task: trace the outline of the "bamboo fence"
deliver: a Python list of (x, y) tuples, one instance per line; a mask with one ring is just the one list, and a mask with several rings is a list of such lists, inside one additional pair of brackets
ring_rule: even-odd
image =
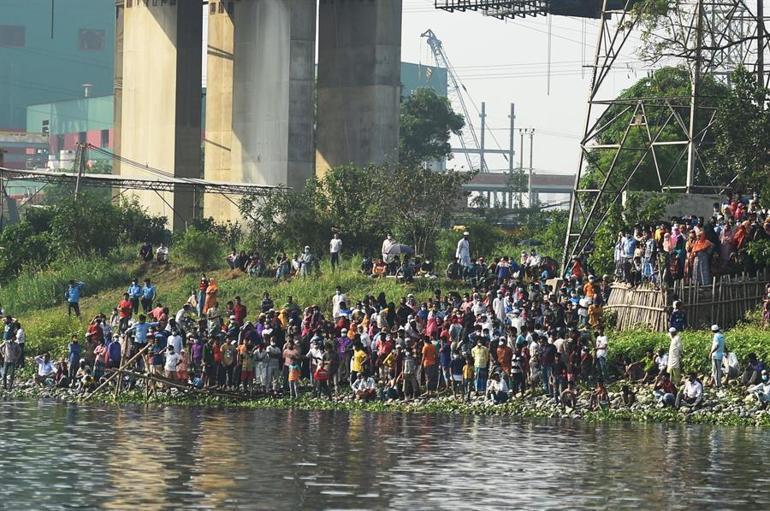
[(614, 283), (606, 309), (617, 313), (616, 327), (620, 330), (626, 330), (638, 327), (644, 327), (663, 332), (667, 330), (674, 300), (680, 300), (687, 314), (689, 328), (704, 328), (716, 323), (725, 328), (732, 326), (743, 318), (763, 300), (768, 278), (767, 269), (752, 275), (745, 273), (733, 275), (714, 276), (710, 285), (700, 285), (679, 280), (671, 288), (657, 287), (648, 283), (633, 286), (623, 283)]

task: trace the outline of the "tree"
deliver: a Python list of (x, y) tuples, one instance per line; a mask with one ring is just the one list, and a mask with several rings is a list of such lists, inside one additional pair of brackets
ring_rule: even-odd
[(269, 253), (279, 250), (295, 250), (307, 244), (317, 251), (325, 251), (332, 231), (340, 232), (347, 251), (376, 253), (385, 235), (390, 231), (404, 243), (413, 245), (419, 253), (432, 254), (436, 231), (448, 221), (449, 216), (462, 204), (465, 197), (462, 185), (472, 178), (472, 174), (452, 172), (437, 173), (417, 164), (396, 166), (370, 166), (366, 167), (344, 166), (333, 168), (321, 178), (310, 178), (303, 190), (281, 190), (245, 197), (240, 204), (241, 212), (248, 220), (249, 244)]
[(379, 177), (381, 184), (378, 189), (382, 190), (383, 209), (389, 209), (394, 233), (403, 241), (410, 243), (418, 254), (432, 255), (437, 234), (442, 225), (447, 225), (451, 216), (467, 199), (467, 194), (461, 187), (473, 178), (473, 173), (450, 171), (440, 173), (427, 169), (420, 165), (402, 165), (389, 172), (380, 173)]
[(417, 90), (402, 102), (400, 118), (400, 159), (405, 162), (420, 163), (444, 159), (451, 155), (451, 148), (449, 141), (451, 134), (459, 135), (465, 125), (465, 121), (462, 115), (454, 112), (447, 98), (439, 96), (436, 92), (428, 88), (423, 88)]
[(770, 197), (770, 183), (767, 172), (767, 156), (770, 149), (770, 112), (766, 107), (770, 91), (757, 83), (756, 76), (741, 66), (731, 76), (732, 90), (721, 101), (717, 110), (713, 129), (715, 144), (709, 155), (714, 162), (714, 168), (718, 170), (715, 179), (721, 184), (727, 184), (732, 182), (734, 187), (745, 190), (755, 190), (761, 193), (763, 197)]

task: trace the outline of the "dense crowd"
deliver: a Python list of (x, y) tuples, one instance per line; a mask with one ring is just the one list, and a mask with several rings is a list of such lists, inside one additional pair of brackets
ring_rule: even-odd
[(702, 285), (711, 285), (713, 275), (734, 273), (746, 269), (746, 252), (749, 242), (764, 239), (770, 239), (770, 213), (761, 207), (756, 193), (748, 200), (730, 196), (720, 203), (714, 203), (712, 216), (708, 218), (691, 215), (651, 225), (641, 225), (619, 232), (614, 249), (615, 277), (632, 284), (647, 282), (672, 284), (675, 280), (683, 279)]
[[(428, 299), (419, 301), (410, 293), (393, 303), (383, 294), (351, 297), (338, 287), (328, 311), (316, 304), (276, 303), (266, 291), (258, 304), (245, 304), (240, 296), (222, 297), (216, 281), (203, 275), (184, 305), (160, 303), (158, 289), (149, 279), (132, 281), (112, 312), (91, 318), (84, 340), (73, 334), (64, 357), (54, 361), (47, 352), (35, 356), (37, 384), (92, 391), (118, 368), (131, 369), (122, 382), (130, 387), (139, 384), (138, 372), (155, 375), (153, 389), (163, 389), (163, 383), (256, 395), (272, 394), (295, 397), (310, 388), (316, 396), (353, 395), (357, 399), (411, 399), (444, 394), (467, 400), (486, 399), (497, 404), (527, 394), (545, 394), (562, 405), (575, 407), (579, 392), (589, 392), (591, 408), (608, 407), (607, 383), (616, 377), (650, 384), (661, 406), (699, 406), (704, 384), (695, 373), (682, 376), (683, 351), (680, 334), (688, 328), (686, 309), (677, 301), (669, 319), (669, 349), (648, 353), (644, 360), (628, 361), (620, 354), (610, 357), (611, 341), (604, 329), (604, 308), (611, 291), (611, 276), (594, 277), (582, 258), (575, 258), (564, 279), (553, 280), (557, 275), (555, 262), (532, 251), (518, 258), (472, 259), (470, 232), (463, 233), (446, 276), (463, 280), (473, 290), (463, 295), (436, 289)], [(653, 234), (637, 228), (640, 243), (622, 242), (619, 270), (623, 278), (635, 278), (625, 254), (631, 254), (632, 268), (636, 268), (637, 251), (643, 246), (643, 278), (658, 279), (655, 265), (649, 272), (647, 246), (678, 259), (680, 246), (684, 246), (681, 273), (700, 279), (697, 246), (713, 232), (692, 219), (683, 229), (677, 224), (668, 232), (664, 222)], [(763, 363), (753, 353), (743, 362), (727, 351), (722, 330), (715, 324), (709, 359), (712, 369), (707, 384), (720, 388), (728, 378), (760, 390), (762, 403), (770, 399), (770, 385)], [(405, 279), (434, 276), (430, 261), (417, 264), (410, 250), (389, 236), (384, 240), (381, 257), (362, 270), (369, 275)], [(25, 332), (17, 320), (7, 315), (1, 348), (4, 387), (12, 387), (16, 369), (24, 364)], [(307, 246), (294, 263), (282, 255), (268, 272), (278, 279), (317, 271), (318, 261)], [(729, 236), (730, 220), (744, 218), (740, 203), (730, 202), (718, 211), (729, 219), (718, 225), (723, 245), (739, 251), (750, 232)], [(86, 284), (72, 280), (64, 293), (68, 314), (80, 315), (79, 301)], [(227, 258), (232, 269), (253, 273), (254, 256), (234, 252)], [(343, 241), (335, 234), (328, 245), (332, 272), (338, 264)], [(745, 211), (754, 223), (767, 220), (751, 201)], [(168, 249), (163, 246), (154, 254), (160, 263), (168, 261)], [(152, 247), (143, 246), (140, 256), (148, 262), (153, 258)], [(764, 307), (765, 320), (770, 322), (770, 285)], [(634, 401), (633, 391), (624, 387), (624, 401)], [(687, 263), (690, 253), (695, 253), (690, 270)], [(691, 248), (684, 237), (694, 238)]]

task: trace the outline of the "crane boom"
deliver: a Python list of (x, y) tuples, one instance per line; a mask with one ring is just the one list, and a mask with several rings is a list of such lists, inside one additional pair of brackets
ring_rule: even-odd
[[(444, 50), (443, 43), (435, 34), (431, 29), (427, 29), (420, 37), (426, 38), (438, 67), (442, 67), (446, 69), (449, 80), (449, 93), (452, 94), (460, 105), (465, 119), (467, 131), (469, 132), (472, 140), (472, 148), (480, 150), (479, 138), (473, 125), (472, 119), (469, 112), (463, 97), (463, 91), (468, 92), (460, 82)], [(469, 144), (464, 138), (465, 129), (459, 138), (462, 149), (467, 149)], [(480, 172), (489, 172), (484, 158), (482, 156), (479, 166)], [(466, 150), (465, 154), (470, 170), (474, 168), (470, 155)]]

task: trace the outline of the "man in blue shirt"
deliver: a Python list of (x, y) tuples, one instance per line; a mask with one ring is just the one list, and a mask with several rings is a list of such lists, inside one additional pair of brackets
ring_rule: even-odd
[(116, 334), (113, 338), (108, 347), (108, 368), (119, 368), (121, 360), (122, 350), (120, 343), (120, 338)]
[(713, 333), (714, 333), (712, 343), (710, 354), (712, 365), (712, 377), (716, 388), (721, 388), (722, 365), (722, 361), (724, 354), (725, 342), (725, 338), (718, 325), (715, 324), (710, 327)]
[(73, 280), (69, 280), (69, 285), (65, 293), (65, 300), (67, 300), (68, 306), (68, 315), (71, 316), (73, 309), (77, 318), (80, 317), (79, 301), (81, 296), (82, 291), (85, 285), (83, 282)]
[(155, 300), (156, 296), (156, 286), (152, 285), (150, 280), (151, 279), (147, 278), (142, 289), (141, 303), (143, 311), (146, 313), (152, 310), (153, 301)]
[(133, 314), (137, 314), (139, 309), (140, 298), (142, 297), (142, 288), (138, 284), (136, 279), (133, 279), (130, 285), (127, 290), (132, 307)]
[(72, 335), (71, 342), (69, 346), (67, 361), (69, 368), (69, 377), (70, 385), (74, 386), (77, 372), (80, 363), (81, 355), (81, 346), (79, 343), (77, 335)]

